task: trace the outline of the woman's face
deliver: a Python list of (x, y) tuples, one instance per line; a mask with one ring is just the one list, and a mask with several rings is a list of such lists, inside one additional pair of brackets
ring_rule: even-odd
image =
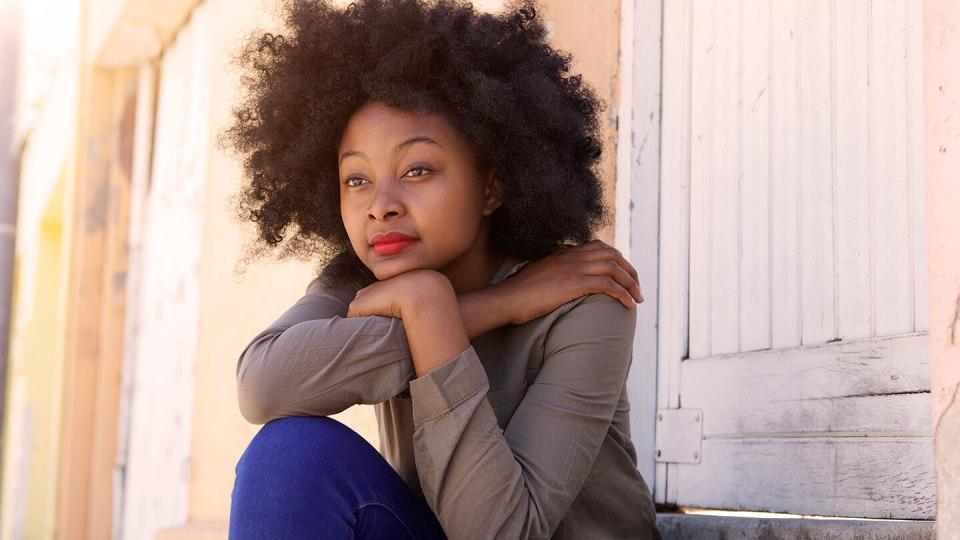
[[(467, 141), (441, 116), (406, 112), (391, 108), (380, 102), (368, 102), (353, 115), (346, 126), (338, 151), (339, 159), (340, 209), (344, 225), (353, 248), (363, 263), (381, 280), (418, 268), (450, 269), (458, 275), (465, 272), (456, 265), (485, 261), (489, 231), (489, 216), (501, 203), (491, 175), (483, 175), (477, 170), (473, 153)], [(397, 232), (414, 238), (406, 242), (375, 243), (375, 234)]]

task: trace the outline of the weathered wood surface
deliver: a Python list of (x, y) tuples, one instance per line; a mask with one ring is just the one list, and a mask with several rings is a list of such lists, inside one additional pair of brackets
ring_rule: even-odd
[[(700, 478), (712, 480), (713, 507), (776, 508), (800, 513), (811, 509), (770, 486), (779, 473), (814, 479), (798, 492), (828, 515), (930, 518), (933, 506), (932, 455), (926, 451), (930, 435), (926, 286), (921, 130), (922, 3), (897, 0), (866, 2), (822, 2), (815, 0), (686, 0), (664, 3), (662, 82), (658, 408), (703, 408), (704, 458), (701, 464), (657, 464), (655, 499), (661, 502), (702, 502)], [(824, 476), (823, 452), (840, 444), (852, 463), (861, 452), (861, 478)], [(758, 467), (757, 486), (724, 471), (753, 463)], [(883, 483), (885, 474), (904, 481)], [(865, 501), (864, 490), (880, 490)]]

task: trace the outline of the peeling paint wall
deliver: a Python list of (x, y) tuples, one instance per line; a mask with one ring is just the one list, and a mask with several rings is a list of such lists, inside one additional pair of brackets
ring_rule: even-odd
[(196, 350), (200, 309), (200, 267), (203, 247), (202, 236), (206, 200), (208, 119), (211, 97), (211, 45), (209, 31), (212, 21), (210, 8), (201, 4), (161, 59), (157, 101), (153, 167), (143, 223), (143, 250), (140, 265), (142, 287), (135, 314), (137, 331), (133, 339), (133, 382), (121, 535), (126, 538), (151, 538), (161, 528), (186, 522), (191, 464), (192, 423), (194, 408)]

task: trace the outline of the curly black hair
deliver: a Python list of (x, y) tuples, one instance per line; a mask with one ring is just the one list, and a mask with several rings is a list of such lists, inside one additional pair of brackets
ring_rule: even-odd
[(359, 0), (339, 8), (324, 0), (282, 0), (283, 34), (257, 30), (246, 40), (233, 61), (244, 69), (240, 80), (246, 95), (233, 110), (232, 124), (220, 134), (220, 145), (241, 154), (245, 182), (233, 201), (240, 220), (255, 222), (259, 235), (248, 247), (247, 260), (277, 248), (282, 260), (291, 256), (304, 260), (319, 255), (327, 284), (351, 284), (357, 289), (377, 280), (354, 253), (340, 215), (337, 150), (348, 119), (367, 101), (378, 101), (399, 110), (440, 114), (473, 146), (481, 170), (496, 167), (503, 190), (503, 203), (491, 216), (491, 244), (497, 251), (533, 261), (569, 244), (588, 243), (597, 229), (609, 225), (611, 218), (603, 199), (603, 186), (596, 167), (602, 152), (599, 114), (607, 105), (579, 75), (569, 75), (572, 54), (550, 47), (538, 0), (510, 0), (499, 14), (481, 12), (458, 0)]

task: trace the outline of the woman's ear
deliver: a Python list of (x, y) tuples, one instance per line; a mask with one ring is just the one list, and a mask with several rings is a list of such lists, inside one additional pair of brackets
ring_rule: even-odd
[(499, 172), (496, 168), (491, 168), (489, 172), (485, 175), (484, 184), (484, 204), (483, 215), (491, 215), (496, 209), (500, 207), (503, 201), (503, 191), (501, 182)]

